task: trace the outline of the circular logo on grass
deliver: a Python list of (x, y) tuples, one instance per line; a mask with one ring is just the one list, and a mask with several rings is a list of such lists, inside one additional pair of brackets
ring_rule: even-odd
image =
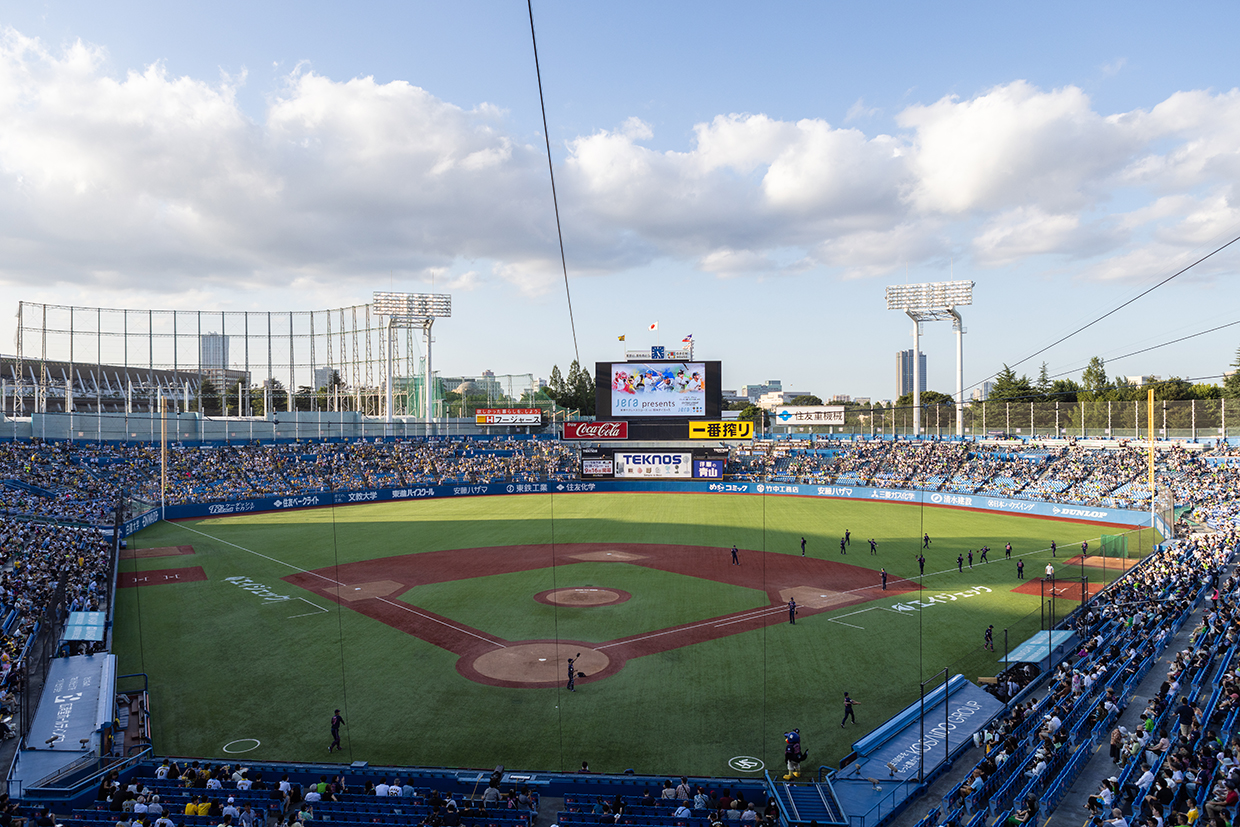
[(258, 739), (250, 738), (242, 738), (230, 742), (224, 745), (222, 749), (225, 753), (234, 754), (249, 752), (259, 747), (261, 743)]
[(728, 765), (731, 769), (742, 772), (757, 772), (764, 769), (764, 762), (757, 758), (749, 756), (735, 756), (728, 761)]

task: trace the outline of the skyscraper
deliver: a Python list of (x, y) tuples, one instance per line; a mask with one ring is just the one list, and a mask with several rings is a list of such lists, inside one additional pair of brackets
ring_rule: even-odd
[[(912, 349), (897, 352), (897, 397), (913, 392), (914, 376), (913, 353)], [(926, 354), (919, 352), (919, 392), (924, 393), (927, 388)]]

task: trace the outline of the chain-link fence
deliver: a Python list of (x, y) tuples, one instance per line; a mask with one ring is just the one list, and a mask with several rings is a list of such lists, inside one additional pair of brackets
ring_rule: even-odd
[[(1150, 424), (1147, 401), (1096, 400), (1083, 402), (1028, 402), (1017, 400), (972, 401), (962, 408), (963, 435), (974, 437), (1067, 438), (1147, 438)], [(1167, 400), (1155, 402), (1153, 427), (1155, 439), (1216, 439), (1227, 436), (1240, 436), (1240, 399), (1210, 399), (1206, 400)], [(784, 426), (774, 423), (776, 431), (859, 434), (867, 436), (913, 436), (913, 406), (883, 407), (847, 405), (845, 409), (845, 423), (841, 426)], [(922, 405), (921, 430), (923, 436), (947, 437), (957, 434), (957, 410), (954, 404)]]

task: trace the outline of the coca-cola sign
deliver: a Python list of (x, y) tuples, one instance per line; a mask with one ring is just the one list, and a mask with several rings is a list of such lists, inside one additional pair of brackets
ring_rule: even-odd
[(569, 440), (624, 440), (628, 438), (628, 423), (624, 421), (602, 421), (598, 422), (564, 422), (563, 438)]

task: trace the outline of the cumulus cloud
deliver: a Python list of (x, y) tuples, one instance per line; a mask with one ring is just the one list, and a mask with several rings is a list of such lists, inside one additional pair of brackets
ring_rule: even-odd
[[(245, 115), (236, 99), (243, 76), (210, 81), (170, 75), (160, 63), (111, 77), (101, 48), (78, 42), (57, 51), (8, 29), (0, 43), (0, 282), (25, 285), (60, 283), (115, 293), (221, 289), (250, 290), (296, 283), (303, 296), (325, 296), (339, 283), (369, 285), (379, 273), (466, 289), (494, 280), (534, 293), (556, 286), (561, 275), (543, 148), (514, 139), (508, 114), (492, 104), (463, 109), (410, 82), (328, 78), (300, 66), (285, 78), (258, 119)], [(652, 126), (636, 118), (563, 141), (567, 157), (557, 172), (570, 273), (607, 274), (671, 258), (727, 278), (824, 269), (846, 277), (866, 277), (964, 255), (983, 266), (1002, 266), (1042, 257), (1088, 262), (1087, 277), (1134, 278), (1240, 223), (1240, 92), (1184, 91), (1134, 112), (1101, 113), (1079, 87), (1044, 90), (1016, 80), (969, 97), (950, 96), (904, 108), (890, 134), (859, 128), (879, 114), (858, 101), (842, 126), (812, 116), (794, 121), (734, 112), (694, 125), (689, 147), (665, 151)]]

